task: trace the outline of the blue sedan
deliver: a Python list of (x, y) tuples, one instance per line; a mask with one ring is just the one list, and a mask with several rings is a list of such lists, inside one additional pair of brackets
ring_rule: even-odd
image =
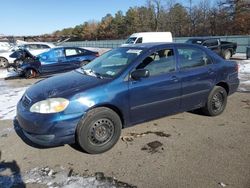
[(24, 136), (35, 143), (44, 146), (52, 146), (64, 144), (78, 143), (81, 148), (89, 153), (102, 153), (113, 147), (119, 138), (122, 128), (168, 115), (200, 108), (206, 115), (217, 116), (223, 112), (227, 103), (227, 96), (232, 94), (236, 91), (239, 84), (237, 63), (230, 61), (226, 61), (213, 52), (201, 46), (196, 45), (171, 43), (172, 44), (154, 43), (152, 44), (141, 44), (117, 48), (108, 52), (79, 69), (40, 81), (27, 89), (17, 106), (17, 125), (22, 131)]
[(86, 64), (94, 59), (99, 56), (98, 52), (91, 51), (86, 49), (74, 47), (58, 47), (50, 50), (41, 54), (36, 57), (27, 59), (23, 61), (21, 61), (21, 64), (17, 65), (16, 69), (15, 69), (18, 73), (19, 75), (24, 76), (27, 78), (38, 77), (36, 76), (47, 74), (51, 74), (69, 71), (80, 67), (85, 64)]

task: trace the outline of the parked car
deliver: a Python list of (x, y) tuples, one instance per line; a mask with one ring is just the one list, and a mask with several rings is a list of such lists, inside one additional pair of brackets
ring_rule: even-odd
[[(99, 56), (98, 52), (96, 52), (88, 50), (82, 48), (72, 47), (55, 47), (57, 48), (52, 48), (52, 49), (37, 56), (33, 56), (33, 58), (31, 57), (32, 55), (25, 50), (21, 53), (20, 57), (17, 59), (17, 63), (14, 67), (14, 69), (20, 76), (24, 76), (27, 78), (31, 78), (36, 77), (40, 75), (51, 74), (69, 71), (80, 67), (85, 64), (86, 64), (94, 59)], [(21, 59), (25, 56), (24, 60)]]
[(173, 42), (172, 33), (170, 32), (142, 32), (140, 33), (135, 33), (130, 36), (129, 37), (126, 41), (124, 45), (123, 43), (122, 46), (124, 46), (132, 44), (144, 43), (161, 42)]
[(206, 47), (210, 49), (222, 57), (227, 60), (231, 58), (236, 52), (237, 47), (237, 43), (229, 42), (226, 41), (222, 41), (218, 38), (191, 38), (187, 40), (186, 43), (189, 43), (201, 45)]
[(26, 138), (37, 144), (45, 146), (51, 146), (62, 144), (78, 143), (81, 148), (89, 153), (101, 153), (113, 147), (119, 138), (122, 128), (168, 115), (200, 108), (206, 115), (215, 116), (223, 112), (227, 103), (227, 96), (232, 94), (236, 91), (239, 84), (237, 63), (232, 61), (226, 61), (211, 51), (201, 46), (189, 44), (161, 43), (147, 44), (133, 45), (114, 49), (97, 58), (81, 68), (67, 73), (45, 79), (28, 88), (17, 105), (17, 125), (23, 132)]
[(47, 51), (52, 48), (55, 47), (54, 45), (50, 43), (38, 42), (30, 42), (28, 43), (23, 44), (12, 48), (8, 51), (0, 53), (0, 68), (7, 68), (9, 65), (14, 63), (16, 59), (17, 58), (14, 58), (12, 54), (17, 50), (22, 49), (28, 50), (33, 56), (35, 56), (42, 53)]
[(9, 42), (5, 41), (0, 41), (0, 52), (3, 52), (8, 50), (12, 47)]

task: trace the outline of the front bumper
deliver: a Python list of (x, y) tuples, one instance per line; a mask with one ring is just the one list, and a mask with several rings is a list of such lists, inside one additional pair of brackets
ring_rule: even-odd
[(13, 65), (10, 65), (7, 69), (7, 71), (11, 73), (11, 72), (15, 72), (16, 74), (20, 76), (24, 74), (24, 70)]
[(82, 118), (83, 114), (65, 114), (61, 113), (49, 114), (45, 114), (33, 113), (28, 110), (19, 102), (17, 106), (17, 120), (16, 127), (20, 129), (25, 137), (32, 142), (41, 146), (54, 146), (66, 144), (70, 144), (75, 143), (75, 134), (77, 125), (81, 118)]

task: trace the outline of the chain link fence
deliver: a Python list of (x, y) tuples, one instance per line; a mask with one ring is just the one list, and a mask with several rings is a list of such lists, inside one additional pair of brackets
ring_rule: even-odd
[[(126, 41), (124, 40), (100, 40), (96, 41), (82, 41), (66, 42), (61, 44), (61, 45), (66, 46), (85, 47), (102, 48), (115, 48), (120, 46)], [(222, 41), (235, 42), (237, 43), (237, 53), (245, 53), (248, 46), (250, 46), (250, 35), (245, 35), (243, 36), (239, 35), (235, 35), (233, 36), (213, 36), (213, 38), (220, 38)], [(190, 38), (191, 37), (177, 37), (173, 39), (175, 43), (176, 42), (180, 43), (184, 42)]]

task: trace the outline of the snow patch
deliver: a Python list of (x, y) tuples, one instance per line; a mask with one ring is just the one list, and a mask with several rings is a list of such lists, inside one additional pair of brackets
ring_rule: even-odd
[(237, 60), (237, 61), (239, 65), (239, 73), (240, 85), (238, 89), (238, 91), (245, 92), (250, 92), (250, 60)]
[(7, 77), (17, 76), (18, 74), (14, 71), (10, 71), (10, 72), (6, 70), (8, 69), (0, 69), (0, 79), (9, 78)]
[(26, 89), (26, 87), (18, 88), (6, 88), (2, 87), (0, 93), (0, 120), (13, 119), (15, 119), (14, 118), (16, 114), (16, 106), (18, 101), (20, 100)]
[[(129, 188), (135, 187), (123, 182), (121, 182), (112, 177), (105, 177), (103, 173), (99, 172), (94, 175), (96, 176), (84, 176), (77, 174), (72, 174), (74, 173), (72, 169), (66, 169), (62, 167), (57, 171), (52, 169), (48, 167), (40, 168), (37, 167), (31, 170), (24, 173), (15, 173), (11, 175), (7, 176), (0, 176), (0, 187), (4, 188), (8, 188), (17, 185), (33, 184), (40, 185), (51, 188), (61, 187), (64, 188), (71, 188), (86, 187), (97, 188), (101, 187), (106, 188), (116, 188), (120, 187)], [(2, 170), (8, 170), (7, 169)]]

